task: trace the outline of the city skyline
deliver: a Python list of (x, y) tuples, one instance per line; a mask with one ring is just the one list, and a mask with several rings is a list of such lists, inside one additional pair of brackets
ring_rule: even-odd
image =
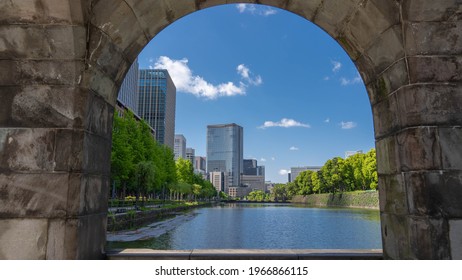
[(329, 159), (336, 156), (343, 157), (346, 151), (360, 150), (367, 151), (375, 146), (371, 110), (365, 87), (356, 68), (342, 48), (320, 28), (297, 16), (278, 9), (257, 5), (225, 5), (203, 10), (185, 17), (174, 23), (155, 37), (139, 56), (140, 68), (160, 68), (168, 70), (177, 88), (177, 98), (176, 133), (185, 135), (188, 140), (188, 146), (195, 149), (195, 155), (206, 156), (206, 128), (209, 123), (238, 123), (246, 129), (244, 158), (249, 159), (253, 158), (266, 167), (266, 178), (271, 181), (285, 183), (291, 166), (321, 166)]

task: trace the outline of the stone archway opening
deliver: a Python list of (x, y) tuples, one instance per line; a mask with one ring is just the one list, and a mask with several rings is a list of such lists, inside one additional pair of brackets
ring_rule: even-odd
[[(224, 5), (224, 6), (208, 8), (194, 13), (182, 18), (166, 28), (147, 45), (138, 57), (138, 63), (142, 64), (142, 69), (152, 68), (156, 64), (161, 64), (168, 70), (172, 70), (171, 74), (173, 81), (176, 81), (176, 75), (178, 68), (191, 70), (194, 76), (198, 75), (211, 86), (215, 87), (219, 83), (229, 81), (236, 82), (235, 76), (226, 75), (226, 78), (215, 76), (211, 78), (209, 73), (219, 70), (216, 68), (234, 69), (238, 64), (243, 63), (251, 68), (254, 75), (258, 75), (262, 74), (263, 82), (262, 86), (253, 88), (249, 86), (246, 96), (221, 97), (220, 101), (214, 100), (209, 100), (205, 101), (193, 92), (186, 88), (184, 80), (191, 80), (189, 74), (183, 76), (180, 82), (182, 92), (177, 93), (177, 107), (176, 128), (180, 125), (180, 130), (176, 129), (177, 134), (185, 134), (189, 145), (193, 133), (198, 134), (205, 135), (202, 130), (209, 124), (231, 122), (235, 122), (243, 127), (246, 141), (252, 138), (252, 134), (257, 134), (253, 131), (262, 132), (273, 132), (273, 134), (267, 134), (265, 142), (270, 139), (272, 151), (283, 150), (276, 144), (281, 140), (274, 136), (274, 130), (271, 128), (266, 129), (257, 128), (257, 124), (253, 125), (246, 124), (244, 114), (249, 118), (260, 119), (258, 125), (262, 125), (269, 115), (256, 111), (251, 114), (246, 114), (245, 110), (252, 110), (253, 106), (258, 105), (255, 95), (258, 94), (258, 88), (260, 88), (260, 93), (264, 91), (264, 96), (260, 95), (261, 98), (266, 98), (270, 99), (275, 98), (278, 94), (273, 90), (271, 90), (273, 86), (283, 86), (287, 88), (287, 92), (281, 92), (284, 98), (296, 102), (307, 104), (306, 108), (302, 110), (307, 113), (296, 114), (294, 108), (290, 109), (280, 103), (276, 106), (272, 107), (265, 103), (265, 111), (274, 111), (275, 115), (298, 116), (293, 118), (312, 124), (314, 128), (308, 129), (279, 130), (281, 134), (286, 134), (303, 139), (303, 142), (308, 142), (310, 136), (300, 136), (295, 132), (308, 131), (312, 131), (310, 135), (324, 132), (315, 131), (317, 125), (328, 126), (324, 117), (320, 123), (315, 123), (314, 119), (321, 116), (326, 117), (322, 111), (332, 113), (332, 111), (341, 110), (339, 107), (348, 108), (354, 108), (355, 111), (367, 111), (359, 116), (356, 115), (354, 120), (360, 122), (359, 126), (368, 126), (367, 133), (362, 133), (365, 137), (356, 137), (357, 142), (363, 138), (367, 138), (367, 148), (362, 150), (366, 152), (374, 145), (373, 138), (371, 111), (364, 86), (359, 78), (358, 85), (340, 86), (342, 74), (351, 79), (359, 75), (347, 56), (344, 51), (323, 32), (318, 27), (314, 26), (309, 22), (292, 14), (278, 9), (278, 16), (283, 17), (290, 22), (286, 22), (280, 18), (273, 20), (278, 22), (281, 28), (290, 28), (299, 30), (299, 32), (290, 32), (285, 36), (294, 37), (300, 36), (303, 30), (305, 35), (310, 38), (310, 44), (299, 39), (292, 39), (285, 43), (283, 48), (274, 47), (279, 51), (273, 51), (270, 45), (279, 45), (280, 41), (275, 37), (283, 36), (279, 33), (271, 31), (271, 40), (263, 42), (258, 40), (257, 42), (246, 40), (250, 34), (263, 33), (268, 32), (270, 18), (263, 18), (263, 16), (248, 16), (254, 18), (258, 17), (265, 23), (251, 31), (248, 29), (252, 24), (245, 20), (241, 23), (236, 23), (240, 21), (235, 17), (224, 22), (223, 15), (235, 12), (236, 16), (240, 14), (236, 5)], [(233, 29), (233, 22), (237, 26), (244, 24), (248, 27), (240, 31), (247, 35), (238, 36), (234, 36), (229, 33), (225, 34), (205, 33), (203, 26), (203, 22), (209, 22), (214, 25), (213, 30)], [(259, 53), (263, 47), (267, 48), (264, 53), (271, 54), (271, 63), (260, 65), (250, 60), (248, 55), (243, 55), (243, 52), (252, 52), (252, 49)], [(334, 95), (330, 100), (315, 101), (316, 96), (335, 92), (332, 88), (334, 83), (338, 84), (337, 92), (343, 94), (335, 95), (343, 101), (333, 99)], [(303, 147), (297, 146), (306, 153), (304, 158), (308, 159), (313, 155), (307, 152), (307, 146), (313, 147), (324, 141), (328, 140), (329, 137), (325, 137), (319, 136), (317, 141), (310, 141), (312, 144)], [(274, 81), (270, 76), (269, 72), (279, 72), (281, 76), (295, 76), (287, 79), (291, 81)], [(337, 77), (333, 75), (332, 68), (334, 67), (333, 58), (342, 62), (342, 70)], [(337, 132), (350, 132), (348, 135), (353, 138), (352, 134), (356, 134), (353, 129), (350, 131), (341, 129), (340, 120), (334, 121), (334, 116), (330, 115), (333, 119), (331, 125), (338, 127)], [(221, 104), (222, 108), (218, 110), (219, 114), (229, 116), (225, 122), (221, 117), (217, 119), (215, 113), (206, 111)], [(328, 47), (330, 51), (323, 58), (324, 63), (317, 60), (313, 61), (321, 51), (321, 49)], [(292, 62), (292, 65), (278, 65), (277, 61), (282, 52), (284, 57)], [(201, 30), (201, 34), (197, 39), (194, 34), (193, 39), (189, 38), (182, 39), (183, 36), (194, 30)], [(268, 155), (264, 156), (260, 157), (266, 157), (269, 162), (263, 162), (258, 160), (259, 165), (265, 165), (267, 177), (269, 172), (268, 167), (271, 163), (271, 159)], [(379, 224), (379, 220), (377, 219), (376, 227), (373, 233), (374, 238), (381, 239)], [(245, 144), (245, 152), (257, 156), (261, 152), (256, 152), (247, 144)], [(226, 64), (228, 59), (222, 58), (223, 54), (232, 57), (238, 56), (240, 58), (231, 63)], [(340, 153), (337, 146), (334, 152), (334, 147), (324, 148), (332, 153), (343, 155), (346, 147)], [(195, 41), (202, 41), (201, 38), (209, 38), (211, 37), (217, 38), (211, 42), (203, 42), (200, 44), (194, 44)], [(318, 104), (316, 105), (308, 106), (309, 100), (301, 98), (304, 94), (313, 98), (313, 102)], [(322, 91), (312, 87), (311, 82), (315, 80), (321, 85)], [(362, 145), (352, 140), (349, 147), (354, 147), (358, 149), (362, 149)], [(117, 245), (127, 248), (129, 243), (123, 244), (109, 243), (110, 248), (117, 248)], [(325, 73), (321, 77), (309, 79), (304, 77), (316, 76), (315, 71), (319, 71)], [(320, 71), (320, 64), (327, 64), (328, 72)], [(354, 99), (353, 94), (361, 97), (354, 102), (344, 103), (348, 99)], [(270, 64), (274, 71), (265, 71), (264, 74), (260, 72), (262, 67), (267, 69)], [(268, 11), (269, 7), (264, 5), (257, 13)], [(189, 126), (202, 132), (193, 132), (184, 128)], [(210, 52), (213, 48), (220, 50), (217, 56)], [(329, 82), (324, 80), (325, 75), (330, 75), (333, 80)], [(198, 63), (200, 64), (202, 69), (200, 73), (195, 71)], [(188, 122), (189, 125), (185, 125), (185, 119), (194, 119), (193, 123)], [(239, 102), (238, 108), (230, 109), (235, 102)], [(114, 235), (108, 233), (108, 240), (114, 240)], [(381, 244), (375, 244), (369, 248), (381, 248)], [(215, 56), (213, 62), (205, 58), (209, 56)], [(315, 112), (311, 111), (313, 107), (323, 107)], [(305, 74), (294, 73), (293, 68), (295, 68)], [(274, 156), (280, 161), (282, 155), (275, 154)], [(201, 149), (197, 144), (197, 138), (195, 143), (192, 147)], [(300, 89), (302, 83), (306, 86), (311, 88)], [(300, 53), (288, 55), (296, 49)], [(315, 50), (309, 49), (310, 45), (316, 45)], [(319, 165), (323, 164), (327, 158), (322, 158)], [(280, 179), (287, 180), (287, 175), (279, 177)], [(295, 154), (299, 152), (287, 151), (287, 154)], [(289, 144), (294, 144), (289, 141), (284, 144), (289, 148)], [(222, 40), (227, 42), (221, 44), (216, 42)], [(207, 122), (203, 121), (203, 116), (207, 116)], [(205, 145), (205, 139), (201, 139), (201, 144)], [(205, 244), (212, 248), (217, 245)], [(297, 48), (287, 47), (296, 44)], [(156, 48), (161, 49), (163, 52), (155, 51)], [(170, 45), (175, 51), (169, 51)], [(201, 57), (199, 63), (197, 60), (197, 56)], [(303, 67), (311, 68), (302, 71)], [(340, 142), (348, 142), (345, 138)], [(210, 79), (216, 79), (214, 81), (209, 83)], [(342, 114), (348, 114), (345, 109)], [(133, 247), (141, 245), (134, 243)], [(207, 71), (203, 68), (212, 68)], [(343, 145), (338, 142), (334, 145)], [(240, 45), (246, 45), (240, 49)], [(255, 20), (254, 23), (262, 21)], [(314, 149), (319, 150), (320, 146)], [(198, 155), (205, 155), (203, 152)], [(225, 48), (229, 44), (229, 49)], [(208, 104), (208, 106), (203, 106), (203, 104)], [(227, 105), (223, 106), (224, 101)], [(212, 46), (206, 46), (210, 43)], [(329, 87), (328, 91), (325, 87)], [(291, 94), (292, 91), (297, 92)], [(355, 245), (359, 247), (363, 245)]]
[(459, 202), (462, 197), (462, 137), (460, 104), (462, 100), (460, 75), (462, 44), (461, 4), (457, 1), (403, 0), (399, 1), (363, 0), (338, 1), (330, 0), (295, 1), (279, 0), (244, 1), (206, 0), (189, 1), (157, 0), (73, 0), (63, 1), (41, 0), (39, 6), (33, 1), (3, 3), (0, 15), (0, 67), (5, 70), (0, 77), (0, 92), (3, 100), (0, 115), (0, 200), (0, 258), (100, 258), (103, 252), (107, 206), (104, 202), (109, 183), (110, 128), (117, 90), (129, 66), (144, 46), (161, 30), (176, 20), (195, 11), (220, 4), (246, 2), (274, 6), (302, 16), (322, 28), (345, 49), (359, 70), (368, 90), (373, 112), (378, 164), (384, 258), (462, 259), (462, 206)]

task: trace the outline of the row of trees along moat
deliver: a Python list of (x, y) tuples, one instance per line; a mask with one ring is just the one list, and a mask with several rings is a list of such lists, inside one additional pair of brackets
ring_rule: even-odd
[(115, 197), (124, 198), (131, 195), (137, 198), (167, 198), (171, 200), (194, 199), (201, 199), (210, 198), (216, 195), (216, 190), (210, 182), (205, 180), (199, 175), (194, 174), (192, 165), (190, 160), (180, 159), (175, 162), (173, 151), (165, 145), (158, 144), (153, 137), (149, 125), (143, 120), (137, 121), (134, 116), (130, 111), (125, 111), (123, 118), (114, 113), (111, 159), (111, 178)]
[(355, 154), (345, 159), (337, 157), (328, 160), (319, 171), (303, 171), (296, 177), (294, 181), (286, 184), (276, 184), (272, 190), (271, 194), (266, 194), (261, 191), (255, 191), (250, 193), (247, 197), (248, 200), (257, 201), (284, 201), (289, 200), (296, 195), (306, 195), (320, 193), (331, 193), (361, 190), (376, 190), (378, 184), (378, 180), (376, 158), (376, 149), (372, 149), (365, 154)]

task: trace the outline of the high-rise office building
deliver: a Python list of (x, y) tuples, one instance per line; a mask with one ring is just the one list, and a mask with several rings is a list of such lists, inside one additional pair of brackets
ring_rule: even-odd
[(186, 148), (186, 159), (187, 159), (191, 162), (191, 166), (194, 167), (195, 161), (194, 163), (195, 155), (195, 149), (191, 148), (187, 147), (189, 148)]
[(138, 114), (138, 78), (139, 70), (138, 57), (131, 66), (126, 74), (119, 91), (117, 101), (120, 102), (123, 107), (127, 108), (136, 114)]
[(210, 172), (210, 178), (209, 176), (210, 181), (217, 191), (218, 192), (223, 192), (228, 193), (228, 177), (225, 172), (217, 171), (213, 171), (215, 172)]
[[(138, 59), (135, 59), (134, 63), (130, 67), (119, 90), (115, 109), (120, 117), (124, 116), (124, 115), (127, 110), (133, 113), (134, 117), (137, 121), (141, 121), (142, 119), (138, 114), (138, 86), (139, 80)], [(155, 140), (155, 130), (150, 126), (151, 133)]]
[(186, 159), (186, 138), (181, 134), (176, 134), (174, 137), (174, 159), (177, 160), (180, 158)]
[(264, 172), (265, 168), (264, 166), (258, 166), (257, 159), (244, 159), (243, 164), (244, 162), (244, 171), (241, 177), (241, 185), (248, 187), (248, 192), (256, 190), (266, 191), (265, 184), (265, 176)]
[(363, 151), (362, 150), (358, 150), (356, 151), (346, 151), (345, 154), (345, 159), (351, 156), (358, 154), (363, 154)]
[(322, 167), (320, 166), (307, 166), (303, 167), (293, 167), (291, 168), (291, 172), (288, 178), (289, 180), (289, 182), (293, 182), (301, 172), (309, 170), (315, 172), (319, 171)]
[(194, 169), (199, 173), (205, 173), (206, 171), (206, 157), (199, 156), (195, 156), (195, 160)]
[(239, 187), (241, 174), (243, 173), (243, 128), (235, 123), (229, 124), (211, 125), (207, 126), (207, 171), (208, 173), (217, 171), (226, 173), (229, 187)]
[(257, 175), (257, 160), (255, 159), (244, 159), (243, 162), (243, 174), (246, 175)]
[(139, 72), (139, 79), (138, 96), (139, 100), (138, 107), (138, 115), (149, 123), (156, 131), (156, 139), (160, 144), (164, 144), (174, 150), (175, 113), (176, 107), (176, 88), (167, 70), (151, 69), (141, 69)]

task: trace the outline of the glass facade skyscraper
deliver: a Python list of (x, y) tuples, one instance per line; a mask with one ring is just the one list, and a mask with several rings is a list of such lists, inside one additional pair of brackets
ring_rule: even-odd
[(220, 171), (226, 173), (229, 187), (239, 187), (241, 184), (240, 179), (243, 172), (243, 128), (237, 124), (231, 123), (233, 124), (207, 125), (207, 173)]
[(138, 73), (139, 75), (138, 68), (139, 66), (138, 61), (137, 57), (129, 69), (120, 88), (117, 100), (125, 107), (131, 110), (133, 113), (138, 114)]
[(156, 133), (156, 139), (158, 143), (168, 145), (173, 151), (174, 147), (175, 117), (176, 103), (176, 88), (167, 70), (151, 69), (141, 69), (139, 72), (139, 85), (138, 96), (139, 100), (138, 107), (138, 115), (149, 123), (151, 127), (155, 129)]

